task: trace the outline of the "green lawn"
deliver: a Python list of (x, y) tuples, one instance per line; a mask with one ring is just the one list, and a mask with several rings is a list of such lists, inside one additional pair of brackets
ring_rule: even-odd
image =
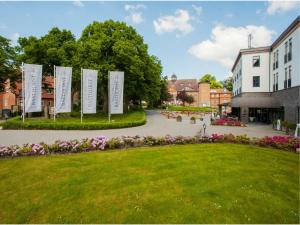
[(146, 123), (146, 115), (144, 111), (142, 110), (139, 111), (132, 111), (124, 114), (116, 115), (111, 115), (111, 122), (108, 121), (108, 115), (103, 113), (93, 114), (85, 114), (83, 118), (83, 122), (81, 124), (80, 113), (65, 114), (59, 114), (57, 120), (42, 118), (26, 118), (23, 124), (21, 117), (17, 117), (13, 118), (2, 124), (4, 129), (67, 129), (74, 130), (87, 129), (107, 129), (129, 127), (142, 125)]
[(0, 205), (0, 223), (298, 223), (299, 185), (299, 154), (252, 146), (232, 144), (201, 144), (199, 145), (169, 146), (112, 151), (38, 157), (27, 157), (11, 159), (4, 159), (0, 161), (0, 188), (1, 192)]

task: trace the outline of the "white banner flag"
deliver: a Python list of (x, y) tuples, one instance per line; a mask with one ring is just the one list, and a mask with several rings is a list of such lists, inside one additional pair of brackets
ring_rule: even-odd
[(56, 113), (71, 112), (71, 92), (72, 72), (72, 68), (70, 67), (61, 67), (57, 66), (55, 70), (56, 77), (55, 82), (56, 93), (55, 100), (56, 100), (55, 109)]
[(97, 92), (97, 71), (95, 70), (83, 69), (83, 85), (83, 95), (82, 93), (83, 99), (83, 113), (87, 114), (96, 113)]
[(111, 114), (123, 114), (123, 97), (124, 77), (124, 72), (112, 71), (110, 71), (109, 74), (109, 109)]
[(42, 111), (41, 106), (41, 97), (42, 89), (41, 91), (42, 77), (42, 65), (28, 64), (24, 64), (23, 70), (24, 74), (24, 82), (25, 102), (25, 112), (40, 112)]

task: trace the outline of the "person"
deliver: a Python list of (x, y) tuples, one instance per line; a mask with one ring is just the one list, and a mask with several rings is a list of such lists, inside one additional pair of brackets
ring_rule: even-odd
[(277, 130), (280, 131), (281, 129), (281, 122), (279, 118), (277, 121)]
[(202, 116), (200, 119), (200, 124), (199, 122), (200, 128), (200, 133), (199, 131), (201, 138), (202, 136), (204, 126), (204, 122)]

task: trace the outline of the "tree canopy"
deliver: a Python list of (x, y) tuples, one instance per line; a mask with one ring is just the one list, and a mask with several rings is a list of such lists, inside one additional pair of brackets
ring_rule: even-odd
[(16, 50), (15, 48), (11, 46), (10, 40), (7, 39), (1, 36), (0, 37), (0, 91), (3, 91), (4, 86), (5, 82), (9, 79), (11, 82), (12, 80), (11, 85), (14, 86), (15, 82), (13, 81), (17, 81), (21, 77), (20, 75), (20, 71), (17, 64), (16, 63), (15, 58), (16, 60)]
[(162, 67), (160, 60), (156, 57), (148, 53), (148, 46), (144, 41), (142, 36), (138, 34), (134, 28), (123, 22), (117, 22), (110, 20), (103, 22), (94, 22), (87, 26), (82, 32), (80, 37), (77, 41), (70, 30), (61, 30), (55, 27), (50, 30), (47, 34), (39, 38), (32, 36), (26, 38), (24, 37), (19, 39), (18, 54), (16, 61), (43, 65), (43, 72), (52, 75), (54, 65), (61, 66), (73, 66), (72, 91), (80, 91), (80, 68), (86, 68), (98, 70), (99, 85), (98, 98), (105, 111), (107, 107), (108, 72), (113, 70), (124, 71), (125, 75), (124, 92), (124, 101), (126, 105), (131, 101), (141, 102), (143, 99), (152, 105), (159, 101), (163, 94), (161, 89), (165, 89), (165, 80), (161, 77)]
[(210, 87), (214, 89), (218, 88), (222, 88), (223, 87), (221, 82), (217, 81), (215, 76), (214, 76), (210, 74), (206, 74), (204, 75), (200, 78), (200, 82), (203, 83), (210, 83)]
[(192, 95), (188, 95), (185, 90), (178, 92), (176, 99), (182, 101), (182, 102), (185, 107), (185, 103), (188, 103), (189, 105), (193, 103), (194, 101), (194, 97)]
[(223, 84), (223, 88), (224, 86), (227, 90), (232, 91), (233, 87), (233, 77), (229, 77), (222, 82)]

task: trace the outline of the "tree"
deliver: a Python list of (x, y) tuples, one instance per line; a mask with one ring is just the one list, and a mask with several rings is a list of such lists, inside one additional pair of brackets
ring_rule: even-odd
[(223, 83), (223, 87), (227, 89), (228, 91), (232, 91), (233, 87), (233, 78), (231, 77), (229, 77), (222, 82)]
[(98, 70), (98, 95), (99, 103), (106, 112), (108, 108), (108, 71), (125, 71), (124, 97), (125, 107), (126, 111), (129, 101), (140, 102), (144, 100), (152, 104), (158, 101), (161, 97), (162, 79), (161, 75), (162, 71), (161, 63), (155, 56), (148, 54), (148, 46), (144, 42), (143, 38), (136, 31), (133, 27), (127, 25), (123, 22), (115, 22), (111, 20), (103, 22), (94, 22), (86, 27), (82, 32), (81, 36), (77, 41), (72, 33), (67, 30), (60, 30), (54, 26), (46, 35), (40, 38), (31, 36), (27, 38), (19, 38), (19, 51), (18, 62), (42, 64), (44, 73), (53, 74), (53, 65), (66, 66), (72, 66), (72, 92), (80, 91), (81, 75), (80, 68), (86, 68)]
[(46, 74), (53, 74), (54, 65), (61, 66), (73, 66), (73, 58), (77, 50), (75, 37), (71, 32), (67, 30), (61, 30), (56, 27), (54, 27), (45, 35), (40, 38), (37, 38), (33, 36), (26, 38), (19, 38), (19, 50), (20, 54), (17, 58), (19, 62), (23, 62), (43, 65), (43, 72)]
[(182, 101), (183, 105), (184, 107), (186, 102), (187, 103), (190, 104), (194, 102), (194, 99), (192, 95), (188, 95), (184, 89), (183, 91), (179, 91), (177, 94), (177, 95), (176, 99)]
[(216, 80), (215, 76), (214, 76), (210, 74), (207, 74), (203, 75), (200, 79), (200, 83), (210, 83), (210, 88), (214, 89), (221, 88), (222, 88), (222, 83)]
[(1, 36), (0, 37), (0, 92), (2, 92), (3, 91), (5, 82), (9, 79), (10, 80), (10, 84), (13, 88), (15, 85), (15, 81), (20, 80), (21, 76), (21, 73), (19, 68), (18, 65), (15, 60), (16, 56), (16, 50), (15, 48), (11, 46), (10, 40), (7, 39)]
[(154, 56), (148, 55), (148, 48), (141, 37), (132, 26), (128, 26), (123, 22), (116, 22), (111, 20), (103, 22), (94, 22), (86, 27), (83, 31), (78, 43), (78, 55), (76, 58), (82, 67), (90, 68), (98, 70), (100, 86), (99, 97), (104, 110), (108, 109), (107, 95), (108, 71), (118, 70), (125, 72), (124, 93), (124, 99), (125, 105), (124, 110), (130, 101), (139, 102), (143, 100), (150, 102), (158, 101), (160, 97), (160, 87), (162, 67), (160, 61)]
[(186, 99), (186, 101), (189, 105), (193, 103), (194, 101), (194, 97), (191, 95), (187, 95), (185, 101)]
[(158, 107), (159, 106), (163, 104), (163, 102), (170, 101), (170, 100), (173, 96), (168, 92), (168, 77), (166, 76), (164, 77), (162, 77), (160, 81), (160, 96), (158, 100), (152, 103), (152, 106), (151, 104), (151, 100), (150, 102), (150, 106)]
[(54, 27), (45, 35), (40, 38), (34, 37), (34, 36), (19, 38), (19, 44), (18, 48), (19, 54), (17, 58), (19, 63), (23, 62), (28, 63), (39, 64), (43, 65), (43, 73), (49, 75), (53, 75), (54, 65), (59, 66), (68, 66), (73, 67), (72, 74), (72, 97), (80, 88), (80, 65), (75, 58), (77, 53), (77, 43), (75, 37), (71, 31), (65, 30), (61, 30), (56, 27)]

